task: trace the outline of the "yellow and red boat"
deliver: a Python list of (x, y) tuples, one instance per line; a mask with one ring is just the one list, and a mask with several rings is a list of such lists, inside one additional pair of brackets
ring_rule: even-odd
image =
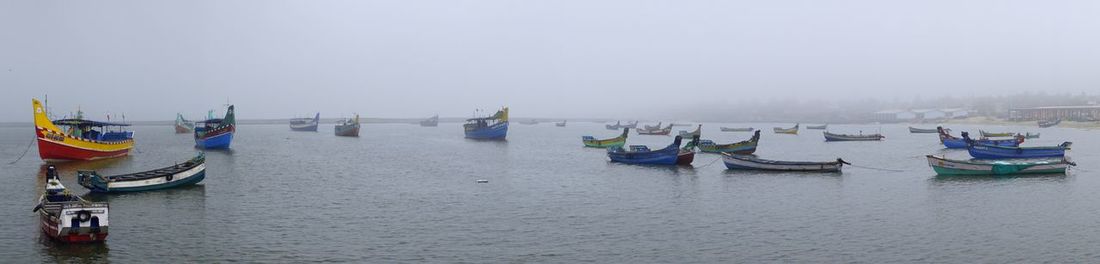
[[(132, 149), (134, 144), (132, 131), (126, 131), (121, 128), (130, 124), (101, 122), (82, 119), (79, 115), (74, 119), (65, 119), (54, 121), (50, 120), (43, 105), (37, 99), (32, 99), (35, 126), (37, 141), (40, 157), (44, 160), (93, 160), (126, 156)], [(108, 130), (113, 127), (117, 128), (113, 131)]]

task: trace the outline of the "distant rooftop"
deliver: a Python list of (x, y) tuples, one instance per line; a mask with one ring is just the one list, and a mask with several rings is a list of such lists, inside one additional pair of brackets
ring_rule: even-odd
[(1010, 110), (1040, 110), (1063, 109), (1067, 109), (1065, 110), (1074, 109), (1100, 109), (1100, 105), (1080, 105), (1076, 106), (1046, 106), (1042, 107), (1020, 108), (1014, 108)]

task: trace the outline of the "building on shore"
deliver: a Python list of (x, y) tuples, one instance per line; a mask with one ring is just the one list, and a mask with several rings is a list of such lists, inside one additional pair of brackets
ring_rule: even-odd
[(1009, 119), (1013, 121), (1028, 121), (1051, 120), (1084, 121), (1097, 121), (1100, 117), (1100, 105), (1083, 105), (1079, 106), (1055, 106), (1009, 109)]

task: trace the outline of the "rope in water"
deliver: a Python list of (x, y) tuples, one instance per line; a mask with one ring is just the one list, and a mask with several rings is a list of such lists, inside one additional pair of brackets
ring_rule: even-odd
[(22, 159), (26, 154), (29, 150), (31, 146), (37, 139), (37, 135), (36, 137), (32, 139), (33, 140), (29, 142), (26, 148), (22, 154), (15, 160), (11, 162), (8, 163), (8, 165), (10, 165), (14, 164)]
[(698, 167), (695, 168), (704, 168), (714, 164), (716, 162), (722, 159), (721, 157), (720, 157), (713, 160), (705, 165)]
[(883, 168), (877, 168), (873, 167), (861, 166), (849, 164), (846, 164), (849, 166), (859, 168), (875, 170), (883, 171), (896, 172), (904, 172), (904, 170), (900, 170)]

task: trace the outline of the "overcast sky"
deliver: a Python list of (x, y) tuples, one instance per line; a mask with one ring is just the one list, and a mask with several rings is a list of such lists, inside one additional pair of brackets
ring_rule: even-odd
[(0, 121), (31, 121), (30, 99), (48, 94), (54, 112), (72, 111), (78, 106), (95, 118), (106, 113), (125, 113), (130, 120), (171, 120), (178, 111), (194, 118), (229, 101), (237, 106), (239, 118), (286, 118), (320, 111), (323, 117), (337, 117), (355, 112), (372, 117), (469, 116), (473, 109), (511, 106), (513, 116), (548, 117), (643, 117), (665, 106), (793, 97), (811, 99), (936, 97), (943, 94), (968, 95), (1030, 91), (1093, 93), (1100, 91), (1100, 1), (923, 0), (689, 1), (544, 1), (522, 0), (498, 1), (269, 1), (34, 1), (0, 0)]

